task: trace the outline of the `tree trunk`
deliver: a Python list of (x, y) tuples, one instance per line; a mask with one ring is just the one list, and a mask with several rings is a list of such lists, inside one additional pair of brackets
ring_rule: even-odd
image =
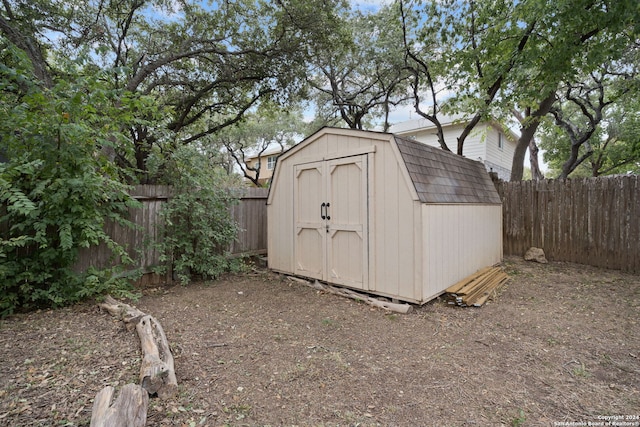
[(510, 181), (521, 181), (523, 176), (525, 155), (530, 143), (534, 136), (540, 123), (540, 119), (548, 113), (556, 99), (555, 94), (552, 92), (540, 103), (537, 110), (533, 112), (529, 118), (525, 121), (520, 130), (521, 135), (518, 141), (514, 153)]
[[(15, 27), (11, 25), (11, 22), (0, 16), (0, 33), (4, 34), (6, 38), (26, 53), (33, 67), (33, 71), (36, 78), (43, 83), (46, 88), (53, 88), (53, 80), (49, 72), (49, 69), (45, 59), (41, 48), (33, 34), (27, 34), (23, 33)], [(6, 2), (4, 7), (8, 7)]]
[(593, 154), (593, 150), (587, 143), (587, 151), (581, 156), (579, 156), (579, 150), (583, 143), (577, 143), (571, 145), (570, 155), (569, 159), (563, 164), (561, 173), (558, 179), (567, 179), (570, 173), (574, 171), (581, 164), (588, 158)]
[(104, 388), (96, 395), (93, 406), (90, 427), (145, 427), (147, 418), (148, 394), (141, 386), (133, 384), (127, 384), (122, 389), (119, 396), (111, 406), (111, 402), (115, 389), (111, 385)]
[(467, 137), (475, 127), (480, 121), (482, 117), (478, 112), (467, 124), (463, 130), (461, 134), (457, 139), (457, 154), (461, 156), (463, 155), (463, 151), (464, 143)]
[(535, 141), (535, 138), (532, 138), (529, 144), (529, 153), (531, 170), (532, 180), (537, 181), (544, 179), (544, 176), (541, 171), (539, 165), (539, 159), (538, 155), (539, 153), (539, 149)]

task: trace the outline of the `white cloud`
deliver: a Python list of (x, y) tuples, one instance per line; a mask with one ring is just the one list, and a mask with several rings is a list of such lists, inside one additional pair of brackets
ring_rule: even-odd
[(393, 0), (350, 0), (350, 5), (351, 3), (352, 8), (364, 11), (374, 12), (381, 8), (380, 7), (391, 4)]
[(183, 9), (181, 4), (177, 0), (173, 0), (159, 7), (156, 5), (151, 5), (146, 8), (146, 13), (153, 18), (158, 19), (164, 21), (175, 21), (181, 18), (183, 14)]

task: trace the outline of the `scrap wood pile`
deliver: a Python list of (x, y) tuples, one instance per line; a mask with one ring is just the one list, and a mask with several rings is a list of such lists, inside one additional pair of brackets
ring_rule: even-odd
[(492, 296), (496, 293), (499, 288), (508, 280), (508, 276), (500, 266), (487, 267), (456, 283), (445, 290), (448, 304), (465, 307), (470, 306), (480, 307)]

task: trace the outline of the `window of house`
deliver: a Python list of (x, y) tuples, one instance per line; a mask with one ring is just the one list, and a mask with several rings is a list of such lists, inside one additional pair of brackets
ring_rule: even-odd
[(269, 170), (273, 170), (275, 166), (276, 162), (277, 156), (268, 156), (267, 159), (267, 169)]
[(503, 148), (503, 135), (500, 131), (500, 133), (498, 133), (498, 147), (501, 151)]

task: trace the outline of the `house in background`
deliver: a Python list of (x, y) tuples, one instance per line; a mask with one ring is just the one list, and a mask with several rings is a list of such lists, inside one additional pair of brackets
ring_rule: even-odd
[(270, 183), (274, 170), (277, 158), (282, 152), (282, 148), (278, 147), (277, 148), (268, 150), (260, 154), (260, 156), (256, 155), (252, 156), (247, 156), (244, 163), (247, 165), (247, 173), (253, 177), (255, 177), (255, 172), (249, 169), (248, 168), (255, 168), (259, 160), (260, 162), (259, 179), (258, 181), (261, 186)]
[[(518, 137), (515, 133), (505, 129), (496, 122), (485, 121), (477, 124), (465, 141), (463, 149), (463, 157), (482, 162), (488, 171), (497, 173), (499, 178), (506, 181), (510, 179), (512, 161)], [(395, 124), (389, 129), (390, 133), (412, 139), (431, 146), (440, 147), (437, 137), (436, 128), (434, 124), (426, 119), (420, 118)], [(456, 152), (457, 146), (457, 139), (470, 119), (462, 115), (444, 116), (440, 119), (443, 129), (445, 141), (451, 151)]]

